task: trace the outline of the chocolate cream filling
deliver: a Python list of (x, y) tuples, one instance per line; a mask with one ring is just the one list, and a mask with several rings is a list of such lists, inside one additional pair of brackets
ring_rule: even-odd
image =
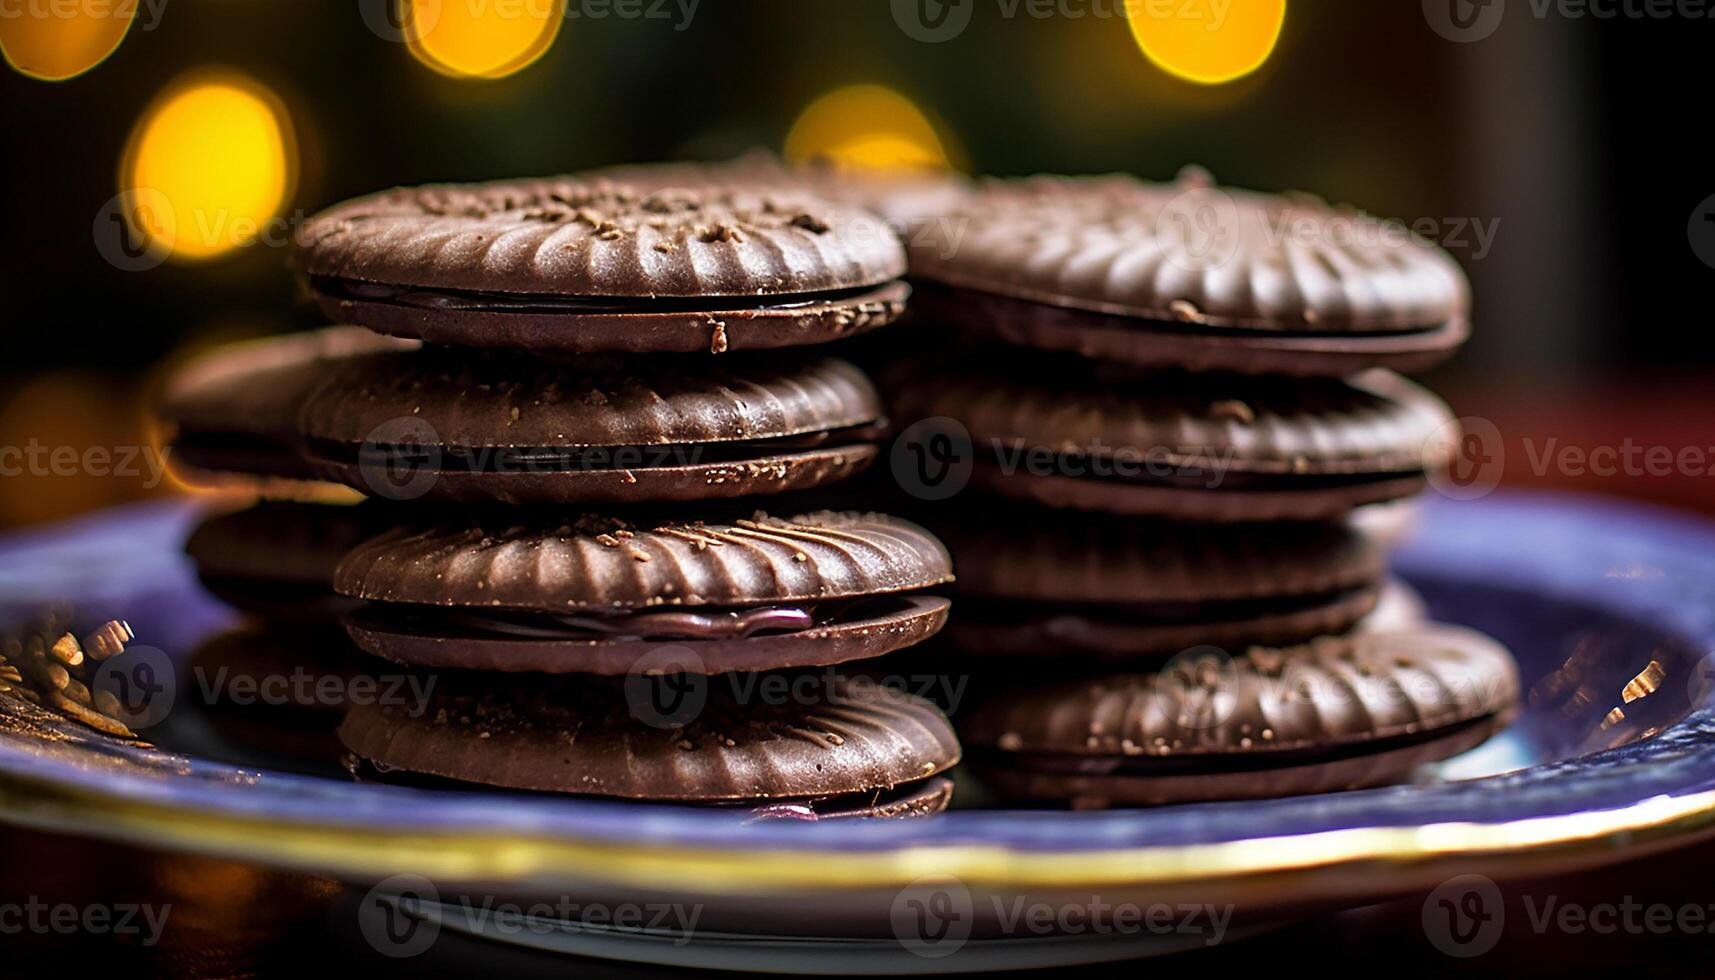
[(317, 293), (336, 299), (385, 304), (428, 310), (597, 315), (763, 311), (787, 311), (828, 304), (841, 304), (862, 298), (884, 284), (818, 292), (736, 296), (653, 297), (589, 297), (417, 287), (322, 276), (310, 278), (311, 286)]
[(655, 641), (747, 639), (759, 635), (795, 633), (818, 627), (885, 616), (908, 606), (908, 599), (887, 596), (811, 603), (788, 603), (739, 608), (660, 608), (640, 610), (588, 611), (565, 615), (536, 612), (495, 610), (491, 608), (385, 607), (390, 617), (399, 616), (431, 622), (434, 629), (469, 635), (530, 639), (584, 641)]
[(1091, 756), (1047, 751), (1007, 751), (992, 747), (966, 749), (972, 762), (980, 766), (1057, 775), (1100, 777), (1145, 777), (1175, 775), (1213, 775), (1258, 772), (1337, 762), (1414, 747), (1450, 737), (1496, 722), (1492, 713), (1441, 727), (1374, 739), (1360, 739), (1327, 746), (1313, 746), (1284, 750), (1193, 752), (1185, 751), (1157, 754)]
[(1208, 622), (1226, 623), (1290, 614), (1324, 608), (1373, 590), (1373, 585), (1367, 583), (1347, 588), (1302, 595), (1190, 602), (1084, 603), (962, 596), (957, 600), (959, 617), (990, 625), (1020, 625), (1058, 618), (1078, 618), (1090, 621), (1134, 625), (1176, 624)]
[(468, 447), (351, 443), (321, 439), (311, 443), (310, 452), (321, 459), (369, 467), (428, 467), (440, 472), (501, 473), (545, 473), (648, 469), (745, 462), (768, 457), (843, 445), (868, 444), (879, 439), (887, 424), (882, 419), (860, 424), (786, 436), (702, 443), (675, 443), (641, 446), (532, 447)]

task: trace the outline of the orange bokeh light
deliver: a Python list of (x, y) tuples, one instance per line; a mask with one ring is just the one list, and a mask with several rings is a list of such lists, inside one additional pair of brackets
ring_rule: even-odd
[(399, 0), (399, 19), (409, 51), (422, 63), (444, 75), (461, 78), (498, 79), (517, 73), (542, 57), (554, 43), (566, 15), (565, 0)]
[(859, 169), (890, 171), (949, 169), (953, 164), (946, 140), (922, 110), (904, 95), (882, 85), (862, 84), (840, 88), (818, 98), (802, 111), (785, 140), (784, 157), (794, 164), (820, 159)]
[(64, 81), (88, 72), (116, 51), (137, 19), (140, 0), (19, 0), (0, 9), (0, 53), (15, 70), (29, 77), (49, 81)]
[(1245, 0), (1224, 5), (1207, 0), (1126, 0), (1127, 21), (1138, 46), (1151, 61), (1174, 76), (1202, 84), (1222, 84), (1247, 76), (1265, 64), (1278, 43), (1286, 15), (1287, 0)]

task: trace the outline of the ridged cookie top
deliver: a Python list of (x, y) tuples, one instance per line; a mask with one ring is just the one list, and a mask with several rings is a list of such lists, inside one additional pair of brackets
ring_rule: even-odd
[(301, 263), (307, 274), (419, 287), (580, 297), (636, 297), (755, 296), (817, 292), (880, 284), (905, 273), (904, 247), (881, 220), (863, 211), (830, 203), (799, 191), (741, 187), (654, 188), (565, 178), (397, 189), (341, 204), (311, 218), (300, 235)]
[(157, 412), (167, 425), (183, 430), (253, 433), (271, 438), (297, 436), (297, 415), (303, 399), (335, 365), (369, 352), (413, 350), (417, 342), (384, 337), (358, 327), (342, 326), (220, 346), (186, 363), (167, 379)]
[(451, 678), (438, 685), (425, 710), (415, 717), (403, 707), (358, 706), (339, 729), (342, 742), (357, 755), (388, 768), (521, 789), (688, 802), (710, 802), (824, 796), (886, 789), (946, 770), (959, 761), (959, 747), (948, 720), (929, 702), (870, 683), (835, 677), (809, 695), (784, 699), (742, 698), (721, 678), (707, 682), (706, 700), (693, 721), (670, 725), (652, 714), (647, 688), (580, 676), (567, 682), (543, 681), (500, 688), (459, 689)]
[(777, 602), (849, 598), (919, 589), (952, 580), (952, 567), (944, 546), (924, 528), (900, 519), (874, 514), (820, 512), (781, 520), (763, 514), (729, 523), (640, 522), (596, 515), (561, 524), (398, 528), (358, 547), (338, 566), (334, 588), (343, 594), (381, 602), (504, 608), (552, 612), (687, 605), (745, 606)]
[(911, 247), (912, 274), (944, 283), (1071, 308), (1226, 328), (1332, 333), (1418, 330), (1440, 325), (1468, 312), (1468, 287), (1456, 263), (1443, 252), (1394, 224), (1302, 194), (1276, 196), (1218, 188), (1201, 171), (1189, 170), (1174, 184), (1149, 184), (1126, 177), (1054, 178), (992, 182), (963, 208), (962, 220), (936, 233), (914, 236)]
[(301, 423), (307, 438), (357, 443), (371, 439), (377, 428), (409, 420), (412, 428), (432, 433), (443, 445), (465, 447), (655, 446), (774, 438), (875, 423), (884, 416), (880, 398), (870, 380), (850, 362), (829, 358), (728, 357), (718, 360), (660, 355), (641, 360), (597, 355), (560, 363), (511, 353), (433, 349), (415, 353), (365, 358), (330, 376), (305, 405)]
[(823, 157), (792, 166), (767, 149), (754, 148), (734, 158), (715, 162), (678, 162), (615, 166), (587, 172), (581, 176), (594, 180), (602, 179), (645, 188), (715, 185), (739, 185), (778, 190), (786, 187), (838, 203), (862, 208), (879, 215), (895, 226), (918, 230), (939, 219), (952, 215), (973, 189), (969, 180), (957, 174), (927, 169), (919, 171), (886, 171), (844, 167)]
[(1344, 524), (1213, 525), (1059, 514), (1003, 508), (982, 524), (940, 527), (959, 570), (958, 594), (989, 599), (1088, 603), (1185, 603), (1306, 596), (1353, 588), (1379, 581), (1383, 571), (1383, 551), (1377, 544)]
[(1324, 638), (1283, 650), (1256, 648), (1229, 661), (1213, 658), (1178, 661), (1159, 673), (1118, 675), (1037, 685), (1001, 694), (975, 708), (961, 732), (968, 744), (1007, 751), (1093, 756), (1177, 757), (1267, 753), (1332, 748), (1394, 737), (1429, 734), (1440, 728), (1508, 711), (1519, 698), (1517, 669), (1508, 651), (1490, 638), (1463, 628), (1430, 625), (1406, 630)]
[[(1134, 462), (1194, 467), (1213, 483), (1228, 472), (1296, 475), (1413, 472), (1425, 469), (1426, 444), (1454, 418), (1446, 405), (1432, 393), (1389, 371), (1373, 370), (1349, 379), (1296, 379), (1171, 372), (1147, 373), (1072, 359), (1050, 361), (1039, 355), (906, 371), (888, 379), (895, 423), (903, 427), (922, 419), (946, 416), (966, 425), (981, 459), (992, 456), (994, 445), (1039, 448), (1086, 456), (1130, 455)], [(1442, 439), (1430, 449), (1445, 451)]]

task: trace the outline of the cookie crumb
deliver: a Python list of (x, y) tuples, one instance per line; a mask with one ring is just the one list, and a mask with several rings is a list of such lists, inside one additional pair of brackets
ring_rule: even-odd
[(1236, 399), (1225, 399), (1214, 402), (1210, 408), (1210, 413), (1214, 418), (1231, 420), (1246, 423), (1253, 423), (1256, 418), (1254, 410), (1244, 401)]

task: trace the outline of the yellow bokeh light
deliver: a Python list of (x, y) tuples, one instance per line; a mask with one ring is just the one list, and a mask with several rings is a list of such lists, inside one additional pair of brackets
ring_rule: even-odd
[(235, 72), (207, 69), (175, 81), (151, 104), (131, 133), (120, 169), (120, 191), (133, 232), (176, 258), (207, 259), (246, 245), (262, 237), (285, 238), (285, 231), (274, 226), (277, 213), (293, 191), (298, 158), (290, 120), (281, 102), (261, 85)]
[(464, 78), (498, 79), (514, 74), (540, 59), (554, 43), (565, 17), (565, 0), (397, 0), (406, 43), (415, 58), (441, 74)]
[(882, 85), (862, 84), (838, 89), (815, 100), (801, 112), (785, 140), (784, 155), (790, 163), (801, 163), (820, 158), (853, 168), (890, 171), (952, 168), (947, 142), (926, 115), (910, 99)]
[(138, 15), (138, 0), (17, 0), (0, 6), (0, 53), (15, 70), (27, 76), (48, 81), (62, 81), (81, 75), (101, 63), (118, 48)]
[(1133, 35), (1146, 57), (1170, 74), (1201, 84), (1222, 84), (1251, 74), (1267, 61), (1278, 41), (1286, 15), (1286, 0), (1244, 0), (1227, 4), (1173, 0), (1126, 0), (1127, 18)]

